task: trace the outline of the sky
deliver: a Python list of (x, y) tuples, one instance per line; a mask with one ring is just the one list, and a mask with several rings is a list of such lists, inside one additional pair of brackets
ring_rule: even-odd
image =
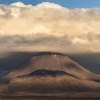
[(0, 0), (0, 4), (10, 4), (14, 2), (22, 2), (26, 4), (30, 4), (34, 5), (44, 2), (51, 2), (59, 4), (62, 6), (73, 9), (74, 8), (91, 8), (100, 7), (100, 0)]
[(16, 50), (17, 51), (54, 51), (58, 52), (75, 53), (81, 53), (92, 52), (92, 53), (96, 52), (100, 52), (100, 10), (99, 6), (100, 4), (100, 0), (0, 0), (0, 47), (0, 51)]

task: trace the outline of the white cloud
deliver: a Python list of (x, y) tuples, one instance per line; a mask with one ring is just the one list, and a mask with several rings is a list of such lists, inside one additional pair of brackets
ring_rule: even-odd
[(15, 2), (17, 3), (12, 3), (11, 6), (20, 7), (32, 7), (32, 5), (28, 4), (30, 5), (25, 5), (24, 3), (20, 2)]
[(85, 52), (93, 50), (98, 51), (100, 48), (99, 43), (100, 45), (100, 8), (94, 8), (70, 9), (62, 7), (60, 5), (52, 3), (46, 2), (39, 4), (35, 6), (30, 5), (26, 5), (21, 2), (17, 2), (10, 5), (0, 5), (0, 49), (4, 49), (10, 47), (10, 49), (17, 49), (15, 48), (22, 50), (22, 48), (26, 48), (23, 50), (41, 50), (39, 51), (48, 50), (52, 50), (64, 52)]
[(57, 4), (52, 3), (48, 2), (43, 2), (45, 3), (39, 4), (35, 7), (43, 8), (52, 9), (52, 8), (55, 9), (62, 9), (63, 7)]

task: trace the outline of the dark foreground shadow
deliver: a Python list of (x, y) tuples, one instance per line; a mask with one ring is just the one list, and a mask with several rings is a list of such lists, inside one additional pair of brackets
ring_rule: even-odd
[(96, 97), (91, 98), (87, 97), (86, 98), (84, 97), (85, 98), (81, 97), (83, 98), (79, 97), (80, 98), (75, 97), (71, 98), (73, 97), (68, 98), (70, 97), (66, 98), (68, 97), (0, 97), (0, 100), (100, 100), (100, 98)]

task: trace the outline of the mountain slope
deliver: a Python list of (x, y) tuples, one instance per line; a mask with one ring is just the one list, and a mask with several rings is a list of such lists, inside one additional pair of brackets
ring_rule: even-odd
[(20, 76), (10, 81), (10, 82), (7, 89), (3, 92), (6, 93), (10, 93), (12, 94), (20, 92), (38, 93), (43, 94), (58, 93), (75, 92), (100, 92), (100, 83), (95, 82), (87, 80), (83, 80), (79, 78), (78, 78), (75, 76), (70, 74), (63, 71), (59, 71), (57, 70), (53, 71), (47, 70), (41, 69), (43, 70), (37, 70), (27, 75)]
[[(13, 70), (9, 72), (8, 72), (0, 77), (0, 82), (3, 86), (4, 85), (4, 89), (1, 85), (2, 88), (1, 93), (6, 94), (11, 94), (23, 92), (27, 93), (42, 94), (50, 94), (59, 93), (78, 92), (100, 92), (100, 77), (94, 74), (78, 64), (78, 63), (75, 62), (68, 57), (62, 54), (58, 53), (45, 52), (41, 52), (34, 55), (22, 64), (19, 66), (18, 66)], [(3, 84), (5, 83), (5, 85)]]
[(8, 81), (8, 82), (14, 78), (16, 78), (18, 76), (25, 75), (30, 73), (36, 70), (42, 69), (51, 70), (57, 70), (64, 71), (82, 79), (87, 79), (100, 82), (100, 77), (97, 76), (92, 73), (86, 69), (81, 66), (77, 63), (72, 60), (66, 56), (62, 54), (58, 53), (45, 52), (41, 52), (36, 54), (35, 55), (19, 66), (17, 67), (13, 70), (0, 77), (0, 80), (4, 82), (4, 81)]

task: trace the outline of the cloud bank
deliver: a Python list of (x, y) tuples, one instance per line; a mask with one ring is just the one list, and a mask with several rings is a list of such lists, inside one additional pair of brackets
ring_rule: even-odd
[(46, 2), (39, 4), (35, 6), (30, 5), (26, 5), (21, 2), (17, 2), (10, 5), (0, 5), (0, 49), (3, 50), (10, 49), (8, 50), (35, 51), (52, 51), (72, 53), (81, 52), (100, 52), (100, 45), (99, 47), (100, 41), (100, 8), (90, 8), (84, 9), (86, 8), (78, 9), (71, 9), (65, 8), (57, 4)]

